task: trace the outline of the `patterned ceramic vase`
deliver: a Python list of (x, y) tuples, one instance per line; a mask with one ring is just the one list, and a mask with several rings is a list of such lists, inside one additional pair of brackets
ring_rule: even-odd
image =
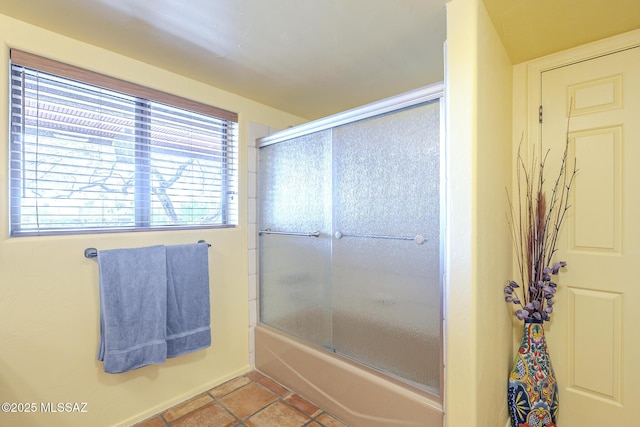
[(556, 427), (556, 422), (558, 407), (558, 388), (551, 362), (547, 349), (542, 321), (532, 320), (525, 320), (522, 340), (509, 377), (508, 390), (508, 404), (512, 427)]

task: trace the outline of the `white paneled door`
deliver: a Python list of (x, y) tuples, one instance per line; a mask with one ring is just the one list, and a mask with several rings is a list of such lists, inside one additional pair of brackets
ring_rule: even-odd
[(556, 260), (566, 260), (568, 265), (557, 279), (559, 284), (555, 309), (551, 321), (545, 324), (549, 348), (560, 389), (560, 399), (558, 425), (563, 427), (618, 426), (640, 425), (638, 414), (640, 407), (640, 48), (632, 48), (551, 70), (542, 73), (542, 102), (543, 108), (542, 145), (551, 149), (547, 171), (549, 180), (556, 169), (566, 138), (568, 112), (571, 111), (569, 139), (571, 155), (577, 159), (578, 171), (571, 199), (571, 210), (566, 222)]

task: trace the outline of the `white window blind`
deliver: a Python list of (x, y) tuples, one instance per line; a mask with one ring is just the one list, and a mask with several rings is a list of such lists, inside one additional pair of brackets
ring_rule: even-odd
[(11, 235), (18, 235), (227, 226), (237, 225), (237, 115), (229, 112), (14, 50), (11, 54), (11, 100), (10, 177)]

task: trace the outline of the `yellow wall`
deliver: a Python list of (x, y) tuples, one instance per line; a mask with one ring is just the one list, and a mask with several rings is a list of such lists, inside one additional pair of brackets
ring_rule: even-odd
[[(86, 402), (87, 414), (0, 414), (0, 425), (41, 426), (83, 426), (128, 425), (250, 369), (248, 359), (247, 172), (246, 130), (248, 122), (264, 123), (278, 129), (302, 123), (302, 119), (114, 53), (91, 46), (0, 15), (0, 82), (0, 105), (8, 106), (8, 48), (16, 48), (217, 106), (240, 113), (240, 163), (239, 167), (240, 209), (239, 226), (232, 229), (48, 237), (8, 238), (7, 195), (8, 114), (5, 107), (0, 109), (0, 290), (0, 402)], [(97, 262), (83, 257), (84, 247), (95, 247), (99, 249), (194, 242), (203, 238), (212, 244), (210, 255), (212, 314), (212, 345), (209, 349), (169, 360), (166, 364), (146, 367), (124, 374), (106, 374), (97, 360), (99, 304)]]
[(475, 426), (477, 407), (477, 338), (475, 324), (477, 313), (477, 286), (473, 269), (477, 262), (474, 252), (476, 230), (473, 226), (473, 218), (476, 207), (475, 195), (472, 187), (475, 174), (474, 158), (477, 142), (476, 122), (477, 108), (477, 48), (474, 35), (477, 31), (477, 0), (451, 0), (447, 6), (446, 85), (446, 98), (447, 202), (447, 259), (445, 293), (445, 403), (446, 423), (447, 427)]
[(507, 207), (505, 189), (511, 186), (511, 124), (512, 65), (498, 37), (481, 0), (452, 0), (447, 5), (447, 137), (449, 186), (448, 191), (448, 288), (446, 306), (446, 425), (452, 427), (467, 426), (490, 427), (503, 426), (507, 423), (506, 388), (512, 353), (512, 322), (502, 294), (503, 285), (511, 276), (511, 241), (506, 217)]
[(478, 397), (478, 426), (486, 427), (503, 426), (508, 417), (506, 392), (508, 376), (514, 357), (512, 336), (513, 324), (512, 307), (505, 304), (503, 289), (508, 280), (512, 279), (512, 246), (509, 227), (507, 221), (507, 204), (506, 190), (511, 189), (512, 175), (512, 64), (482, 3), (479, 9), (478, 45), (479, 49), (478, 74), (478, 142), (476, 156), (478, 168), (477, 178), (474, 183), (477, 196), (477, 214), (474, 222), (478, 230), (476, 251), (478, 255), (476, 272), (478, 290), (476, 331), (478, 338), (478, 382), (480, 386)]

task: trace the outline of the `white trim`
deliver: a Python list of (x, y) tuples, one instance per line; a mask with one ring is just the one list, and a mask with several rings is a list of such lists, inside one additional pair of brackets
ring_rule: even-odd
[(538, 120), (538, 109), (541, 104), (541, 73), (553, 69), (584, 61), (623, 50), (640, 46), (640, 30), (634, 30), (626, 33), (590, 43), (533, 60), (527, 64), (527, 117), (529, 141), (541, 142), (540, 128)]
[(443, 97), (444, 91), (444, 83), (440, 82), (388, 98), (359, 107), (329, 116), (287, 129), (257, 140), (258, 147), (262, 147), (294, 138), (364, 119), (414, 105)]
[[(440, 198), (441, 210), (440, 214), (441, 224), (441, 278), (441, 311), (441, 354), (442, 360), (441, 367), (441, 377), (440, 390), (442, 402), (443, 414), (442, 427), (447, 427), (447, 410), (446, 399), (447, 369), (447, 328), (448, 314), (447, 307), (449, 284), (449, 275), (447, 270), (448, 264), (447, 260), (448, 258), (448, 209), (449, 204), (448, 195), (448, 166), (449, 146), (446, 132), (448, 128), (448, 117), (446, 114), (448, 110), (447, 101), (447, 96), (443, 95), (441, 99), (440, 120), (441, 131), (440, 136), (440, 168), (441, 166)], [(447, 92), (448, 84), (448, 42), (446, 39), (443, 44), (444, 71), (445, 79), (443, 86), (443, 91)]]

